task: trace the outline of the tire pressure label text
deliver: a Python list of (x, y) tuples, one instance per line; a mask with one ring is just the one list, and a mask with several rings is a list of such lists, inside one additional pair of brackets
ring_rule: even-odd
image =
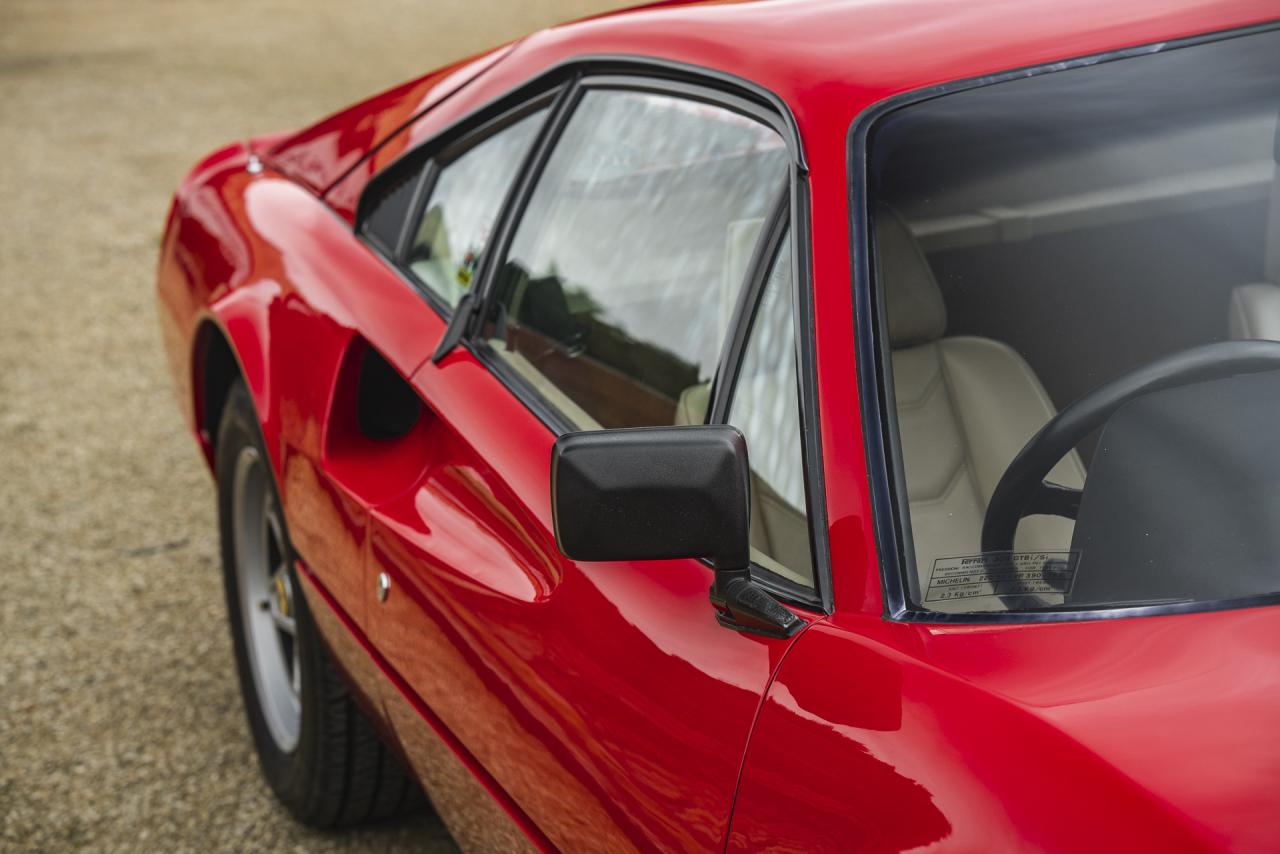
[(1064, 594), (1071, 591), (1079, 561), (1080, 551), (1013, 552), (991, 552), (983, 554), (940, 558), (935, 561), (926, 591), (925, 603), (998, 595), (1041, 595)]

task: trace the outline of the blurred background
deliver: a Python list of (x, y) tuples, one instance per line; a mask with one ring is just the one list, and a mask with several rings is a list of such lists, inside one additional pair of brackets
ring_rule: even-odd
[(447, 62), (550, 24), (628, 4), (591, 0), (384, 0), (366, 3), (297, 0), (0, 0), (0, 850), (145, 849), (453, 850), (446, 831), (430, 816), (336, 836), (304, 830), (279, 809), (258, 773), (237, 690), (218, 565), (212, 483), (178, 415), (164, 370), (153, 299), (153, 267), (171, 190), (200, 155), (229, 140), (300, 125)]

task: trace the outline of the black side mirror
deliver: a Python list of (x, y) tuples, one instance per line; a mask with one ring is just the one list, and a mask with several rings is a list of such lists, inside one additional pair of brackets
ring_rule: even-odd
[(693, 557), (711, 559), (718, 568), (745, 569), (749, 562), (749, 477), (745, 440), (735, 428), (719, 426), (603, 430), (563, 435), (555, 444), (552, 459), (552, 497), (556, 539), (561, 551), (571, 559), (588, 561), (637, 560)]
[(722, 625), (781, 637), (795, 633), (804, 622), (751, 582), (749, 569), (750, 527), (750, 476), (745, 439), (734, 427), (716, 425), (603, 430), (563, 435), (556, 441), (551, 460), (552, 506), (556, 541), (564, 556), (581, 561), (645, 560), (679, 558), (709, 558), (717, 574), (710, 596)]

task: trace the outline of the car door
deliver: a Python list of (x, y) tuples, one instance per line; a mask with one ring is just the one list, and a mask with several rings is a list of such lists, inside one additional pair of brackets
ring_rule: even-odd
[(568, 850), (721, 848), (748, 734), (771, 674), (791, 641), (722, 628), (708, 599), (712, 570), (700, 560), (580, 563), (559, 554), (551, 526), (549, 463), (555, 436), (569, 430), (722, 421), (735, 411), (748, 441), (761, 440), (753, 487), (753, 558), (775, 589), (794, 591), (793, 602), (817, 601), (796, 385), (793, 256), (788, 235), (794, 155), (781, 135), (741, 103), (713, 92), (629, 78), (585, 78), (563, 94), (483, 266), (452, 248), (449, 200), (425, 201), (416, 231), (420, 258), (440, 260), (430, 275), (457, 282), (477, 276), (481, 310), (464, 345), (417, 370), (411, 382), (427, 408), (431, 434), (430, 459), (416, 487), (372, 509), (370, 567), (385, 578), (386, 597), (369, 606), (372, 637), (399, 685), (427, 715), (392, 717), (412, 763), (428, 763), (413, 751), (429, 718), (545, 843)]

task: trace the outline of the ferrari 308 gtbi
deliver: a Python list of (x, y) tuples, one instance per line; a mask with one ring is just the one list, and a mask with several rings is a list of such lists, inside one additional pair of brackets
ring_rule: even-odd
[(215, 479), (227, 607), (249, 727), (269, 786), (300, 821), (327, 827), (390, 815), (429, 798), (461, 844), (476, 849), (816, 851), (1182, 849), (1280, 850), (1280, 61), (1278, 8), (1256, 0), (778, 2), (661, 4), (554, 28), (428, 74), (302, 129), (234, 143), (207, 156), (179, 186), (157, 268), (160, 316), (177, 399)]

